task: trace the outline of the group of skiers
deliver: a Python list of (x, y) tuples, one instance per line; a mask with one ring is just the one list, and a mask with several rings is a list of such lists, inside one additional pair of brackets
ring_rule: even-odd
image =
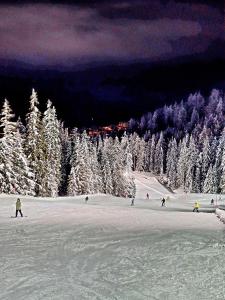
[[(21, 207), (22, 206), (21, 203), (20, 199), (18, 198), (16, 202), (16, 213), (15, 218), (17, 218), (18, 214), (19, 212), (20, 214), (20, 216), (23, 217), (23, 215)], [(193, 212), (199, 212), (200, 205), (198, 201), (197, 200), (194, 204)], [(164, 207), (166, 206), (166, 199), (164, 198), (162, 198), (161, 202), (161, 206)], [(131, 206), (134, 206), (134, 202), (135, 198), (132, 198), (131, 201)], [(85, 203), (87, 203), (89, 199), (89, 198), (87, 195), (85, 198)], [(214, 205), (214, 199), (211, 200), (211, 205)], [(147, 192), (146, 197), (148, 199), (149, 199), (149, 195)], [(167, 201), (169, 198), (170, 197), (167, 197)]]
[[(200, 205), (199, 202), (196, 201), (194, 205), (193, 212), (199, 212)], [(163, 197), (161, 201), (161, 206), (164, 207), (166, 206), (166, 199)], [(131, 206), (134, 206), (134, 200), (136, 199), (132, 198), (131, 201)], [(87, 195), (85, 198), (85, 203), (87, 203), (89, 199), (89, 198)], [(212, 198), (211, 203), (211, 205), (214, 205), (214, 201)], [(149, 199), (149, 195), (147, 192), (146, 197), (148, 199)], [(169, 197), (167, 197), (167, 200), (169, 200)]]
[[(166, 199), (164, 198), (162, 198), (161, 203), (161, 205), (162, 207), (166, 205)], [(146, 197), (146, 199), (150, 200), (149, 199), (149, 195), (147, 192)], [(167, 201), (168, 199), (169, 201), (169, 197), (167, 197)]]

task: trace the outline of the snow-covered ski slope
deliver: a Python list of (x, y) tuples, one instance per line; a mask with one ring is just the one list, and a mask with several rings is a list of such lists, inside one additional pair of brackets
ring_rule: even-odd
[(136, 190), (137, 198), (146, 198), (146, 194), (148, 193), (150, 197), (150, 199), (153, 199), (165, 197), (166, 194), (170, 195), (171, 193), (163, 186), (162, 186), (154, 176), (151, 176), (147, 173), (141, 173), (135, 172), (134, 175), (135, 175), (136, 185)]
[[(147, 174), (135, 174), (137, 187), (137, 194), (134, 207), (130, 207), (130, 199), (118, 198), (106, 195), (90, 195), (88, 203), (84, 203), (84, 196), (52, 199), (43, 199), (28, 197), (21, 197), (23, 211), (27, 218), (11, 219), (14, 212), (16, 196), (0, 195), (0, 299), (24, 299), (28, 300), (45, 299), (65, 300), (70, 299), (161, 299), (177, 300), (212, 299), (224, 299), (225, 291), (223, 274), (225, 263), (224, 251), (225, 247), (224, 225), (216, 217), (214, 213), (205, 213), (214, 210), (208, 205), (212, 195), (186, 195), (182, 193), (172, 194), (154, 179)], [(193, 203), (196, 199), (200, 200), (202, 213), (191, 213)], [(166, 208), (160, 208), (162, 196), (169, 197)], [(148, 191), (150, 199), (145, 199)]]

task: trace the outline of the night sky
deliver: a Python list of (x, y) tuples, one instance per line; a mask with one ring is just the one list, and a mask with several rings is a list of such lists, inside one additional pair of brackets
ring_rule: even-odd
[(185, 1), (165, 0), (83, 1), (34, 1), (8, 1), (0, 4), (0, 97), (2, 101), (6, 97), (10, 102), (14, 111), (23, 117), (28, 108), (28, 100), (33, 86), (37, 90), (42, 109), (44, 108), (46, 100), (50, 98), (56, 107), (59, 116), (69, 127), (78, 126), (105, 125), (127, 120), (131, 117), (138, 117), (142, 114), (166, 103), (172, 103), (186, 97), (191, 92), (200, 91), (207, 96), (211, 88), (225, 89), (225, 42), (224, 1), (208, 0)]

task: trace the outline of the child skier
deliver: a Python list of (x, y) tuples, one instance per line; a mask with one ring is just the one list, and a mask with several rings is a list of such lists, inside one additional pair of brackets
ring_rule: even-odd
[(199, 210), (200, 206), (198, 202), (195, 202), (193, 212), (196, 212), (194, 211), (199, 212)]
[(18, 211), (20, 214), (22, 218), (23, 216), (21, 208), (21, 202), (19, 198), (18, 197), (16, 204), (16, 216), (15, 217), (19, 216), (18, 215)]

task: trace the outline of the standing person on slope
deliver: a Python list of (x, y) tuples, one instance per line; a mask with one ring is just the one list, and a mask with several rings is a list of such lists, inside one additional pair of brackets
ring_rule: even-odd
[(165, 204), (166, 201), (164, 197), (161, 201), (162, 204), (161, 205), (162, 207), (166, 205)]
[(18, 211), (20, 214), (22, 218), (23, 216), (21, 208), (21, 202), (19, 198), (18, 197), (16, 204), (16, 216), (15, 217), (19, 216), (18, 215)]
[(199, 212), (200, 204), (197, 202), (195, 202), (193, 212), (196, 212), (194, 211)]

